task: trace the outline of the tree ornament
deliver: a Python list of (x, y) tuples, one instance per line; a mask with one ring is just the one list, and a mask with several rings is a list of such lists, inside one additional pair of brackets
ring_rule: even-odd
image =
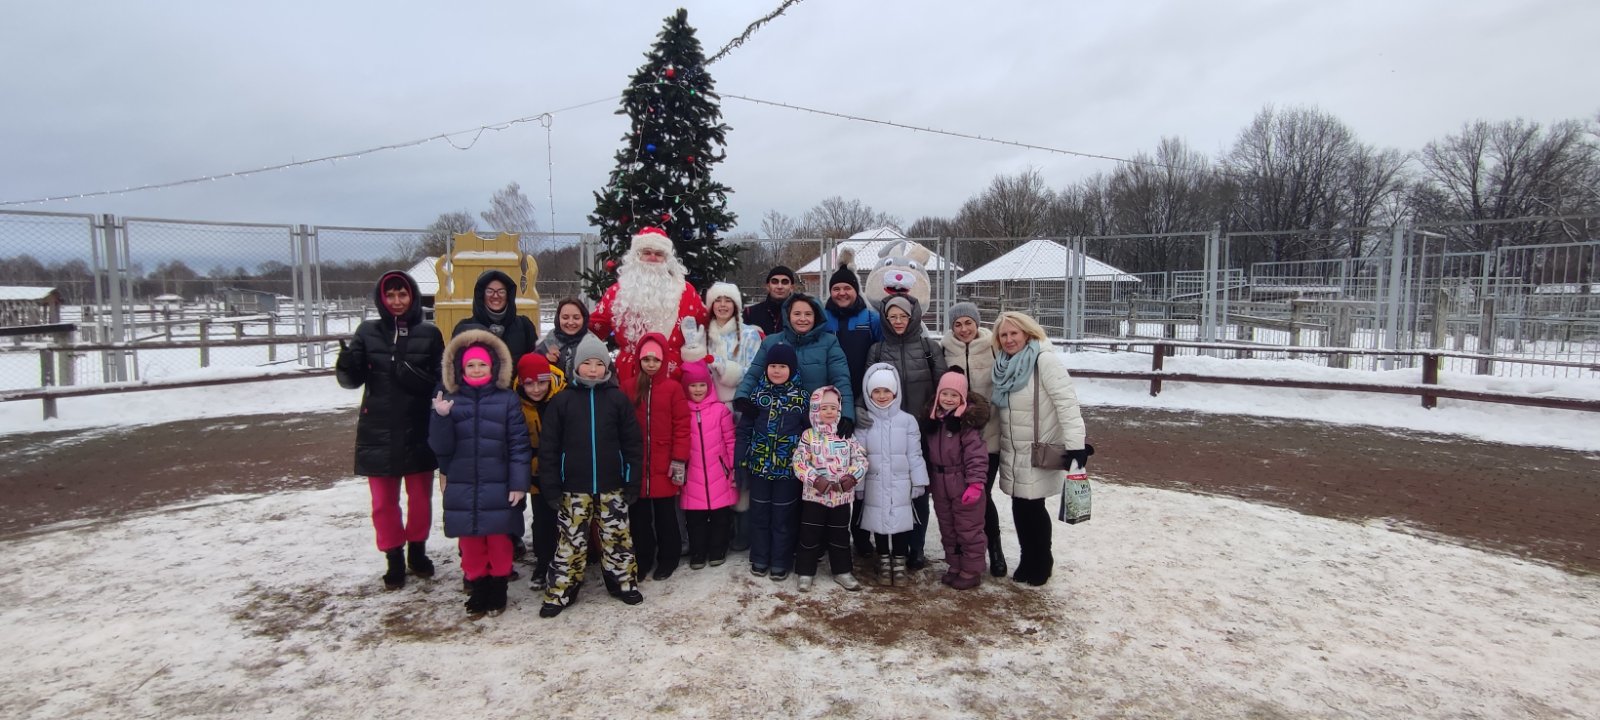
[(655, 144), (652, 143), (645, 146), (646, 151), (650, 153), (654, 153), (657, 149)]
[(708, 223), (707, 228), (713, 232), (717, 231), (718, 227), (717, 223)]
[(691, 155), (686, 158), (687, 163), (692, 164), (695, 162), (695, 156)]
[(662, 213), (660, 217), (663, 223), (669, 222), (672, 217), (670, 213)]
[(670, 79), (675, 77), (676, 73), (675, 69), (669, 66), (665, 69), (664, 73), (666, 77)]
[(605, 267), (608, 272), (615, 272), (618, 263), (614, 260), (607, 260), (605, 263)]

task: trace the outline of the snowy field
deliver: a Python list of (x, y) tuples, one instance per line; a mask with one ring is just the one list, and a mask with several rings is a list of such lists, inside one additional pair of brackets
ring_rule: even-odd
[(454, 564), (393, 594), (377, 590), (382, 558), (372, 549), (365, 484), (353, 479), (331, 489), (249, 497), (223, 497), (114, 522), (54, 528), (0, 544), (8, 569), (0, 580), (0, 630), (8, 640), (8, 666), (0, 675), (0, 717), (172, 717), (421, 718), (507, 716), (1089, 717), (1399, 717), (1414, 718), (1591, 717), (1600, 703), (1600, 580), (1393, 532), (1224, 499), (1107, 484), (1096, 486), (1096, 518), (1086, 525), (1055, 527), (1056, 579), (1040, 590), (998, 580), (966, 594), (938, 586), (927, 571), (920, 587), (846, 592), (825, 581), (809, 594), (748, 575), (741, 561), (643, 584), (646, 603), (632, 608), (606, 597), (593, 576), (579, 603), (555, 620), (536, 617), (537, 604), (519, 581), (505, 616), (467, 620)]
[[(454, 562), (442, 564), (439, 578), (391, 594), (378, 590), (381, 558), (372, 547), (365, 483), (353, 477), (325, 490), (217, 498), (104, 522), (63, 524), (0, 541), (0, 636), (7, 637), (7, 668), (0, 672), (0, 717), (472, 717), (529, 713), (545, 716), (1072, 717), (1593, 718), (1600, 707), (1600, 580), (1392, 530), (1386, 520), (1356, 525), (1233, 500), (1126, 486), (1107, 476), (1095, 486), (1095, 520), (1080, 526), (1055, 525), (1056, 579), (1040, 590), (996, 580), (965, 594), (936, 585), (937, 560), (917, 588), (845, 592), (823, 579), (810, 595), (748, 575), (739, 555), (726, 565), (643, 584), (647, 602), (633, 609), (606, 597), (593, 577), (579, 604), (553, 621), (537, 618), (534, 598), (519, 581), (505, 616), (467, 620)], [(1079, 380), (1092, 438), (1094, 406), (1124, 405), (1393, 426), (1498, 441), (1600, 452), (1600, 421), (1588, 414), (1444, 400), (1429, 412), (1412, 397), (1172, 383), (1155, 399), (1142, 382)], [(322, 378), (62, 400), (61, 419), (41, 424), (36, 402), (0, 404), (0, 432), (153, 424), (187, 418), (352, 408), (360, 396)], [(1167, 365), (1177, 371), (1337, 379), (1374, 373), (1330, 370), (1305, 363), (1179, 357)], [(1446, 377), (1454, 385), (1595, 398), (1593, 381)], [(1074, 368), (1143, 367), (1138, 357), (1076, 352), (1065, 357)], [(1008, 513), (1001, 512), (1008, 557), (1017, 559)], [(436, 531), (433, 556), (450, 562), (454, 553)], [(1395, 371), (1393, 382), (1412, 383), (1412, 371)]]

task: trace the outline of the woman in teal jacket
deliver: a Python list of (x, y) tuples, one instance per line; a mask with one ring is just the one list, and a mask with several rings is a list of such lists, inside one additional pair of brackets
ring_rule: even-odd
[(841, 436), (849, 437), (853, 433), (855, 410), (847, 359), (836, 337), (826, 330), (823, 305), (818, 299), (796, 292), (784, 305), (784, 330), (765, 339), (741, 382), (735, 397), (735, 410), (742, 410), (765, 370), (766, 354), (771, 347), (780, 343), (793, 347), (799, 360), (798, 380), (806, 395), (819, 388), (831, 385), (840, 391), (844, 417), (840, 421), (838, 431)]

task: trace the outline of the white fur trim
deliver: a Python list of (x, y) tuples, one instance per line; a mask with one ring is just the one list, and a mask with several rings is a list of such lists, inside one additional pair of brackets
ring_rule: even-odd
[(742, 296), (737, 286), (732, 283), (724, 282), (717, 282), (707, 289), (704, 300), (708, 313), (714, 301), (719, 298), (726, 297), (732, 301), (735, 307), (735, 317), (737, 318), (740, 310), (742, 310)]
[(647, 248), (659, 250), (668, 254), (673, 255), (673, 246), (670, 240), (664, 235), (653, 233), (640, 233), (633, 236), (629, 251), (636, 254), (639, 250)]

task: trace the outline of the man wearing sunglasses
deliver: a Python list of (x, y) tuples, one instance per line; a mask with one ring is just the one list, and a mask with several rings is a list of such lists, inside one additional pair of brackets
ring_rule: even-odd
[(769, 270), (766, 279), (766, 288), (767, 294), (765, 299), (746, 308), (743, 314), (743, 322), (761, 328), (765, 335), (770, 336), (783, 331), (783, 306), (796, 289), (797, 277), (791, 269), (785, 266), (780, 265)]

